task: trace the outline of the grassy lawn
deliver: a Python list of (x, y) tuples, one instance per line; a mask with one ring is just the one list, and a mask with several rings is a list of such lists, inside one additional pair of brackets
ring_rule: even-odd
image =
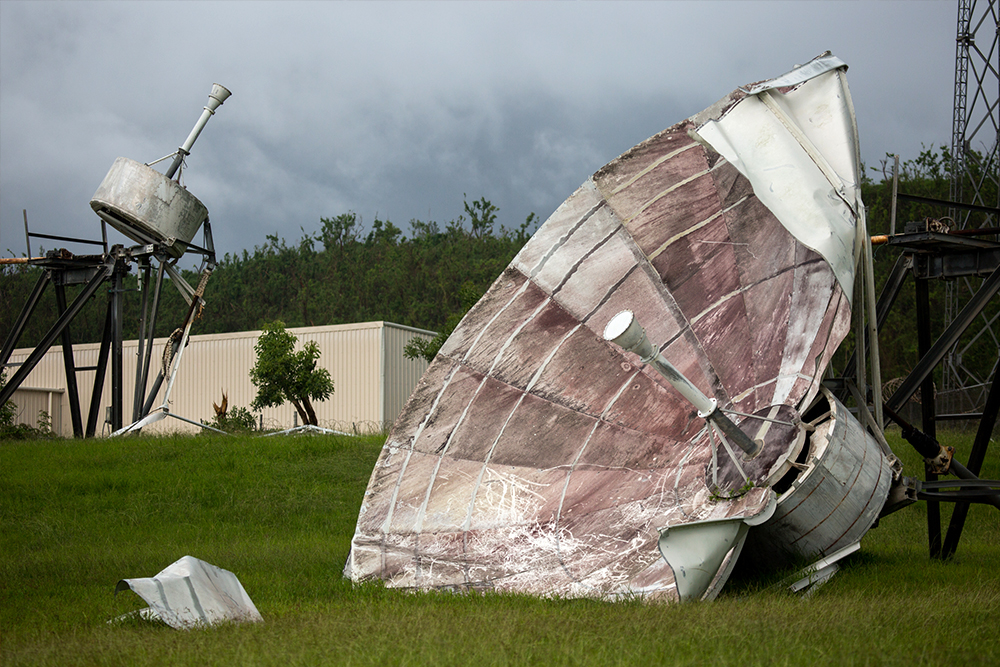
[[(675, 605), (541, 599), (504, 595), (409, 594), (372, 585), (353, 587), (341, 577), (361, 498), (382, 439), (327, 436), (254, 438), (198, 437), (0, 443), (0, 665), (72, 665), (368, 665), (617, 664), (917, 665), (1000, 664), (1000, 512), (989, 506), (973, 505), (956, 557), (944, 563), (927, 558), (926, 506), (921, 502), (887, 518), (865, 538), (861, 552), (847, 558), (839, 575), (808, 600), (750, 581), (733, 582), (715, 602)], [(186, 553), (236, 573), (265, 619), (265, 623), (180, 631), (141, 621), (110, 625), (107, 620), (145, 605), (134, 593), (112, 594), (119, 578), (151, 576)], [(898, 437), (891, 440), (910, 476), (922, 475), (922, 463)], [(944, 440), (966, 457), (973, 435), (946, 434)], [(996, 443), (983, 477), (1000, 478)]]

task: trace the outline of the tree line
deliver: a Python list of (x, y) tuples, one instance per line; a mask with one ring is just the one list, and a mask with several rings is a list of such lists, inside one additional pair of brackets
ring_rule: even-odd
[[(910, 276), (896, 300), (880, 333), (880, 357), (883, 382), (906, 376), (919, 359), (916, 326), (916, 300), (913, 280)], [(947, 147), (923, 149), (916, 158), (899, 161), (898, 193), (939, 200), (949, 200), (952, 181), (953, 159)], [(868, 230), (873, 236), (890, 233), (893, 179), (891, 156), (887, 156), (877, 165), (868, 167), (862, 181), (862, 197), (867, 209)], [(993, 299), (984, 313), (959, 343), (960, 347), (968, 347), (962, 365), (977, 372), (984, 378), (997, 359), (999, 346), (995, 338), (988, 335), (971, 340), (981, 329), (981, 325), (995, 317), (1000, 309), (1000, 299)], [(966, 158), (969, 167), (960, 183), (967, 202), (973, 189), (972, 181), (978, 183), (981, 200), (976, 203), (997, 207), (1000, 165), (975, 151), (968, 151)], [(964, 278), (954, 281), (928, 280), (932, 340), (936, 340), (949, 323), (946, 319), (947, 285), (962, 287), (958, 291), (968, 294), (983, 282), (985, 276)], [(928, 221), (936, 221), (955, 231), (959, 221), (950, 219), (948, 207), (898, 198), (896, 209), (896, 234), (904, 232), (908, 223), (924, 224)], [(881, 292), (901, 251), (887, 244), (873, 247), (874, 270), (877, 295)], [(969, 214), (965, 229), (999, 227), (996, 215), (977, 212)], [(834, 357), (835, 371), (843, 371), (848, 354), (854, 347), (853, 331)], [(941, 388), (940, 365), (935, 374), (937, 386)], [(996, 234), (977, 238), (997, 240)]]
[[(305, 234), (292, 245), (276, 235), (268, 235), (266, 244), (221, 257), (205, 289), (206, 307), (192, 332), (202, 334), (262, 329), (268, 322), (281, 321), (288, 327), (325, 325), (382, 320), (429, 330), (442, 329), (451, 313), (466, 309), (470, 294), (482, 295), (539, 226), (535, 214), (511, 229), (498, 223), (498, 208), (485, 198), (464, 202), (464, 214), (442, 226), (436, 221), (410, 220), (408, 235), (390, 221), (376, 218), (367, 229), (353, 211), (321, 220), (319, 232)], [(5, 338), (43, 269), (10, 264), (0, 268), (0, 300), (6, 307), (0, 310), (0, 338)], [(100, 342), (103, 331), (106, 299), (96, 297), (70, 324), (74, 343)], [(156, 326), (156, 336), (166, 336), (184, 321), (188, 306), (165, 279)], [(53, 289), (48, 288), (17, 346), (34, 347), (53, 323), (57, 311)], [(137, 338), (141, 304), (135, 273), (125, 279), (123, 337)], [(181, 272), (191, 285), (197, 285), (199, 276), (193, 271)], [(68, 287), (67, 300), (71, 302), (80, 288)]]
[[(533, 213), (522, 224), (509, 228), (498, 224), (498, 209), (487, 198), (464, 202), (464, 214), (442, 226), (432, 221), (411, 220), (407, 235), (391, 221), (376, 219), (366, 228), (354, 212), (321, 219), (319, 232), (305, 234), (292, 244), (272, 234), (264, 245), (222, 257), (207, 286), (205, 312), (195, 326), (194, 333), (216, 333), (262, 329), (269, 322), (280, 321), (291, 327), (383, 320), (447, 333), (504, 269), (538, 226), (539, 220)], [(899, 296), (880, 337), (884, 380), (905, 375), (917, 360), (913, 281)], [(901, 162), (899, 188), (902, 193), (938, 199), (949, 198), (951, 158), (946, 148), (924, 150), (915, 158)], [(871, 235), (889, 232), (892, 182), (889, 159), (867, 169), (861, 186)], [(23, 265), (2, 267), (0, 282), (0, 338), (5, 337), (38, 277), (40, 269)], [(99, 342), (104, 324), (104, 299), (97, 299), (72, 322), (73, 342)], [(166, 336), (184, 319), (187, 307), (175, 290), (165, 287), (155, 335)], [(930, 204), (898, 200), (896, 231), (903, 231), (907, 222), (944, 218), (948, 210)], [(126, 280), (124, 337), (137, 337), (140, 298), (134, 274)], [(876, 246), (874, 254), (877, 289), (881, 289), (900, 251), (888, 246)], [(945, 295), (944, 281), (930, 281), (934, 336), (943, 331)], [(55, 316), (34, 318), (18, 346), (31, 347), (44, 335)], [(988, 340), (971, 351), (966, 364), (987, 364), (997, 357)], [(997, 165), (987, 164), (985, 199), (996, 202)], [(55, 314), (53, 290), (48, 290), (37, 312)], [(997, 225), (980, 213), (968, 221), (971, 226)], [(431, 356), (437, 347), (416, 346), (410, 353)], [(834, 359), (836, 370), (841, 371), (847, 355), (841, 350)], [(198, 283), (194, 272), (184, 272), (190, 284)], [(998, 309), (994, 302), (989, 317)]]

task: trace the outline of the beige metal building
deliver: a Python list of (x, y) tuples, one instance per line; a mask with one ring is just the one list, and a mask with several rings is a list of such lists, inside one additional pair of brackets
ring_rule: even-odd
[[(329, 370), (336, 390), (330, 398), (314, 405), (320, 425), (338, 430), (365, 432), (390, 427), (428, 364), (423, 359), (413, 360), (403, 357), (403, 347), (412, 337), (433, 338), (433, 332), (380, 321), (376, 322), (287, 329), (299, 339), (297, 350), (306, 342), (315, 340), (321, 353), (319, 365)], [(213, 403), (220, 404), (226, 392), (229, 407), (248, 407), (257, 392), (247, 374), (256, 360), (254, 346), (261, 331), (190, 336), (171, 394), (170, 413), (195, 421), (210, 421), (215, 415)], [(49, 413), (55, 433), (72, 437), (72, 425), (61, 346), (53, 346), (11, 398), (18, 405), (18, 422), (36, 425), (40, 410)], [(124, 423), (132, 423), (132, 389), (135, 383), (138, 344), (135, 340), (123, 342)], [(267, 428), (291, 427), (298, 422), (294, 407), (289, 404), (255, 413)], [(82, 415), (86, 424), (95, 371), (77, 372)], [(79, 368), (97, 364), (99, 344), (74, 344), (74, 362)], [(196, 431), (197, 427), (176, 419), (166, 419), (147, 427), (148, 431)], [(103, 390), (101, 416), (106, 415), (111, 402), (110, 369)], [(151, 375), (156, 374), (156, 360), (168, 341), (157, 338)], [(32, 350), (16, 349), (9, 360), (13, 363), (23, 362)], [(109, 434), (110, 426), (105, 424), (97, 434)], [(162, 392), (155, 405), (162, 404)]]

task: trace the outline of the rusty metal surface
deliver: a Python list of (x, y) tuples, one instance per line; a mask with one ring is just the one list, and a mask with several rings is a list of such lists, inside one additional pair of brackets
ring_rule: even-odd
[[(729, 500), (714, 496), (705, 479), (713, 456), (704, 422), (679, 394), (635, 356), (601, 339), (604, 327), (619, 310), (631, 309), (667, 359), (720, 407), (751, 415), (777, 405), (793, 417), (816, 396), (823, 371), (849, 327), (850, 304), (828, 262), (798, 241), (756, 197), (750, 184), (733, 165), (689, 135), (697, 123), (688, 119), (645, 141), (602, 168), (557, 209), (460, 324), (423, 377), (388, 437), (365, 495), (345, 573), (356, 581), (377, 576), (393, 586), (420, 588), (491, 588), (545, 595), (605, 597), (640, 594), (650, 598), (677, 599), (672, 572), (657, 548), (661, 528), (709, 519), (760, 514), (772, 493), (759, 485)], [(697, 119), (716, 117), (746, 94), (738, 90)], [(792, 443), (774, 436), (764, 443), (782, 458)]]

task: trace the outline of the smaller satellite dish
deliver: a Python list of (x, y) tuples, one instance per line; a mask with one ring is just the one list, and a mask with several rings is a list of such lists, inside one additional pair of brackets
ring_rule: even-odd
[(164, 175), (149, 166), (123, 157), (117, 158), (90, 202), (93, 210), (106, 222), (130, 238), (142, 244), (155, 243), (165, 246), (166, 253), (179, 258), (187, 249), (188, 244), (208, 216), (207, 208), (174, 178), (208, 120), (232, 93), (216, 82), (212, 87), (208, 102), (198, 120), (185, 141), (173, 155), (174, 159)]
[(107, 222), (128, 237), (140, 243), (156, 242), (165, 246), (168, 253), (176, 258), (183, 255), (189, 243), (208, 216), (208, 211), (204, 204), (177, 182), (146, 165), (124, 157), (118, 157), (90, 201), (92, 209)]

